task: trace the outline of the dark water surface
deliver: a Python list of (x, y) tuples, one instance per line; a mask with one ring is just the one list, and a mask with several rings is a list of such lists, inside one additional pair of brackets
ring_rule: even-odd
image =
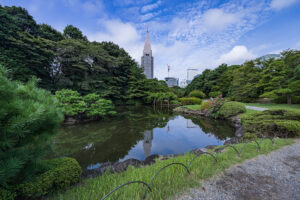
[(83, 124), (62, 127), (59, 133), (55, 138), (54, 143), (52, 157), (64, 156), (73, 157), (79, 162), (83, 169), (90, 169), (98, 167), (101, 163), (109, 161), (113, 162), (133, 158), (143, 160), (148, 156), (154, 154), (158, 154), (163, 155), (185, 153), (196, 148), (202, 148), (208, 145), (221, 145), (226, 140), (234, 136), (235, 129), (229, 125), (224, 121), (203, 119), (199, 118), (185, 117), (167, 110), (155, 110), (151, 107), (140, 106), (142, 107), (127, 107), (117, 108), (118, 114), (113, 118), (100, 121)]

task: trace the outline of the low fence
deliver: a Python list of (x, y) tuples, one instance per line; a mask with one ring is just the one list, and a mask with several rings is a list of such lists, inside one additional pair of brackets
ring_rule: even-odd
[(194, 160), (203, 155), (211, 156), (216, 164), (218, 161), (218, 155), (223, 152), (220, 149), (231, 148), (236, 152), (238, 157), (241, 157), (241, 155), (246, 146), (250, 143), (255, 142), (255, 143), (257, 147), (256, 151), (260, 151), (262, 142), (265, 140), (269, 140), (273, 143), (271, 144), (274, 145), (274, 138), (268, 137), (263, 137), (265, 138), (260, 138), (247, 141), (243, 145), (240, 149), (238, 149), (234, 146), (229, 144), (215, 149), (215, 154), (207, 152), (204, 152), (196, 153), (192, 159), (187, 165), (183, 163), (179, 162), (176, 162), (170, 163), (166, 165), (161, 168), (156, 172), (148, 183), (139, 180), (135, 181), (131, 181), (118, 186), (112, 190), (101, 199), (101, 200), (105, 200), (106, 199), (112, 194), (116, 191), (122, 188), (131, 184), (141, 184), (145, 186), (146, 187), (144, 191), (144, 193), (141, 199), (144, 200), (146, 197), (148, 191), (152, 193), (151, 185), (153, 181), (157, 176), (157, 175), (165, 169), (171, 166), (175, 165), (183, 167), (186, 171), (187, 174), (190, 174), (190, 167)]

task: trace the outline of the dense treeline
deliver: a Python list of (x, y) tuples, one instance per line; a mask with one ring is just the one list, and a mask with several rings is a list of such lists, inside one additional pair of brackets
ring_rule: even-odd
[(165, 83), (154, 80), (146, 80), (141, 68), (139, 68), (137, 63), (130, 57), (126, 51), (117, 45), (110, 42), (90, 42), (79, 29), (71, 25), (67, 26), (62, 33), (45, 24), (37, 24), (24, 8), (16, 7), (0, 7), (0, 64), (10, 70), (10, 76), (15, 80), (26, 82), (34, 76), (40, 80), (38, 84), (39, 87), (49, 90), (53, 93), (58, 90), (69, 89), (76, 91), (83, 95), (91, 93), (95, 93), (99, 94), (101, 98), (111, 99), (116, 103), (134, 103), (137, 101), (146, 101), (147, 94), (155, 92), (159, 92), (170, 91)]
[(203, 91), (208, 97), (214, 97), (220, 94), (233, 100), (238, 101), (250, 102), (260, 98), (266, 97), (272, 99), (276, 102), (281, 103), (300, 103), (300, 51), (292, 50), (288, 50), (281, 53), (281, 57), (278, 59), (271, 58), (267, 60), (256, 59), (246, 62), (242, 65), (235, 65), (229, 66), (225, 64), (220, 65), (219, 67), (213, 70), (207, 69), (199, 76), (193, 80), (191, 84), (186, 87), (186, 94), (189, 94), (193, 90), (197, 89)]

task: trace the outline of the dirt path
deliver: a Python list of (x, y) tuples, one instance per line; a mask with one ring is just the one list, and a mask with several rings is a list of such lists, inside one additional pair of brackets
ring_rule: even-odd
[(266, 155), (262, 155), (230, 168), (222, 175), (216, 178), (203, 182), (202, 187), (198, 189), (192, 189), (184, 195), (177, 199), (180, 200), (236, 200), (234, 199), (243, 200), (300, 200), (300, 142), (298, 139), (295, 144), (283, 148)]
[(254, 110), (258, 111), (261, 111), (268, 110), (268, 108), (257, 107), (253, 106), (244, 106), (248, 109)]

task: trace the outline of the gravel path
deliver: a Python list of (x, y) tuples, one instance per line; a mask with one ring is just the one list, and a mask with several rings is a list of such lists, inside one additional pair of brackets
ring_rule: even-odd
[(300, 142), (298, 139), (295, 144), (284, 147), (281, 149), (270, 153), (266, 155), (262, 155), (230, 168), (223, 174), (219, 176), (202, 183), (202, 187), (199, 189), (191, 189), (189, 192), (177, 199), (182, 200), (247, 200), (300, 200)]
[(253, 106), (246, 106), (248, 105), (244, 106), (248, 109), (250, 109), (260, 111), (268, 110), (268, 108), (257, 107)]

